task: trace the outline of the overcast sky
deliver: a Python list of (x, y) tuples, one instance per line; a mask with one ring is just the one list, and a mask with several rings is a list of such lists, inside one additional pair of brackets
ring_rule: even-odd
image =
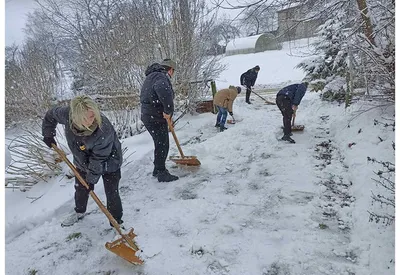
[(28, 12), (32, 12), (36, 4), (33, 0), (5, 0), (5, 42), (6, 46), (12, 45), (13, 43), (20, 44), (23, 40), (24, 36), (23, 29), (25, 25), (26, 21), (26, 15)]
[[(5, 42), (6, 46), (9, 46), (16, 42), (17, 45), (21, 44), (24, 38), (23, 27), (24, 29), (27, 18), (27, 13), (32, 12), (37, 5), (33, 0), (5, 0)], [(217, 2), (222, 3), (221, 5), (226, 7), (230, 7), (230, 5), (241, 4), (243, 5), (246, 2), (252, 1), (250, 0), (206, 0), (205, 2), (209, 5)], [(232, 20), (241, 10), (230, 10), (220, 9), (218, 15), (227, 14)]]

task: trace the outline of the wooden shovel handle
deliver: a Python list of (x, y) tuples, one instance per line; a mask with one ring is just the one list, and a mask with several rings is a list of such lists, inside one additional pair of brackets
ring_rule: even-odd
[(171, 119), (166, 119), (168, 123), (169, 128), (172, 134), (178, 149), (182, 158), (184, 158), (184, 155), (179, 143), (179, 142), (175, 133), (174, 128), (172, 124), (172, 123)]
[[(94, 193), (92, 189), (91, 191), (89, 186), (80, 174), (76, 169), (74, 165), (70, 162), (63, 151), (54, 144), (52, 144), (52, 147), (68, 165), (74, 173), (77, 178), (81, 184), (89, 190), (89, 193), (94, 200), (102, 211), (107, 217), (111, 223), (117, 231), (130, 245), (135, 244), (131, 241), (126, 240), (125, 236), (122, 232), (118, 223), (107, 209), (100, 200), (95, 193)], [(136, 245), (132, 247), (137, 250), (138, 249)]]

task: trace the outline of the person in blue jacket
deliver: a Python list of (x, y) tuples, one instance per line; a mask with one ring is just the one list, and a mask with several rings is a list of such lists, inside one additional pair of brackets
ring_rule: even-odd
[(284, 135), (281, 139), (285, 141), (289, 141), (291, 143), (296, 143), (291, 137), (292, 133), (291, 132), (291, 122), (293, 114), (297, 109), (306, 91), (308, 86), (308, 82), (302, 82), (304, 83), (290, 85), (283, 88), (277, 93), (276, 99), (276, 103), (280, 110), (283, 116)]

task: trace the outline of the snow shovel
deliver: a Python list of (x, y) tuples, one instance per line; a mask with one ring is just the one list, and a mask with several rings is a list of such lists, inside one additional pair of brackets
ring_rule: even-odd
[(296, 110), (293, 114), (292, 119), (292, 123), (291, 127), (292, 131), (303, 131), (305, 127), (304, 125), (294, 125), (295, 121), (296, 114)]
[(180, 158), (179, 156), (170, 156), (170, 160), (178, 164), (190, 166), (197, 166), (201, 165), (200, 161), (198, 160), (196, 156), (184, 156), (183, 152), (180, 146), (179, 142), (175, 133), (174, 128), (172, 124), (171, 119), (167, 119), (168, 125), (170, 130), (172, 134), (180, 154)]
[(228, 119), (227, 122), (229, 124), (236, 124), (236, 121), (234, 117), (233, 116), (232, 114), (232, 119)]
[(239, 122), (243, 120), (236, 120), (232, 115), (232, 119), (228, 119), (227, 122), (229, 124), (237, 124), (235, 123)]
[(271, 105), (276, 105), (276, 103), (269, 101), (264, 98), (255, 92), (254, 91), (253, 89), (252, 91), (253, 93), (265, 101), (266, 104)]
[[(89, 193), (94, 200), (102, 211), (107, 217), (111, 223), (117, 231), (122, 237), (112, 242), (108, 242), (104, 245), (107, 249), (116, 254), (122, 258), (135, 265), (140, 265), (145, 262), (135, 255), (135, 254), (139, 249), (134, 240), (136, 236), (133, 231), (133, 228), (130, 229), (128, 234), (123, 234), (120, 227), (118, 223), (107, 209), (102, 203), (93, 190), (90, 190)], [(88, 189), (90, 189), (88, 185), (76, 169), (74, 165), (69, 161), (64, 152), (60, 149), (54, 144), (52, 144), (52, 147), (68, 165), (82, 185)]]

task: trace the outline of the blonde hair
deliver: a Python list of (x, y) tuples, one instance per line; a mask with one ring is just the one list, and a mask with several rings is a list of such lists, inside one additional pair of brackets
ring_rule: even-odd
[(70, 118), (72, 123), (78, 128), (82, 130), (89, 130), (89, 128), (84, 125), (85, 116), (88, 110), (92, 110), (94, 112), (95, 118), (95, 122), (100, 128), (101, 124), (101, 117), (99, 108), (96, 102), (88, 96), (84, 95), (80, 96), (78, 96), (72, 99), (70, 103)]

